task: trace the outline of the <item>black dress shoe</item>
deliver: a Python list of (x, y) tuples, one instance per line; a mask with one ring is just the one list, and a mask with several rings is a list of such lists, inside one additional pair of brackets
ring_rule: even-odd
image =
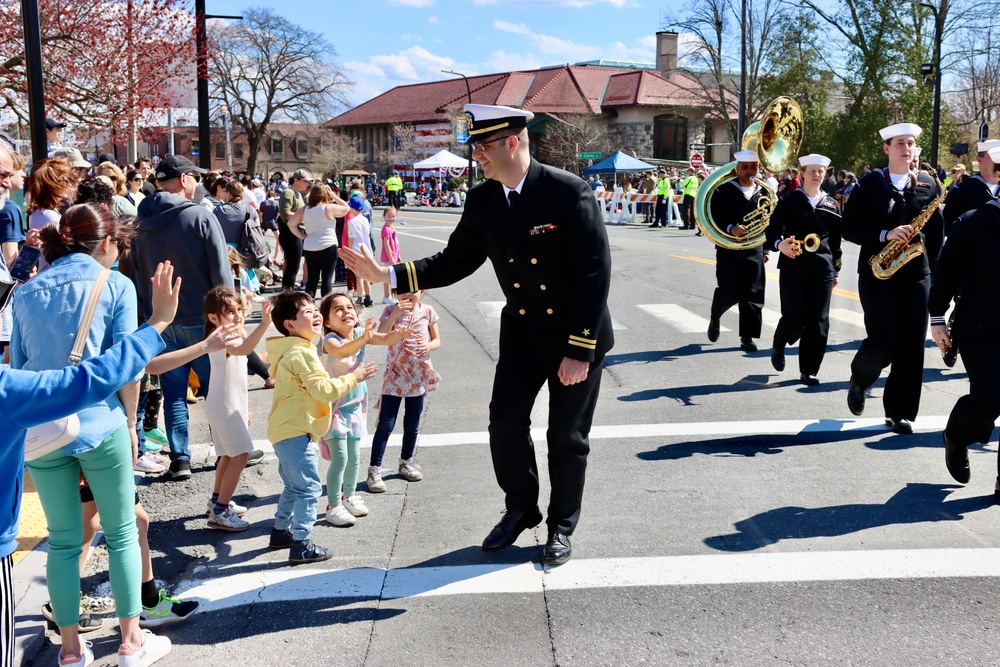
[(740, 349), (750, 353), (758, 351), (758, 346), (754, 343), (753, 338), (745, 337), (741, 338), (741, 342)]
[(499, 550), (507, 547), (514, 543), (523, 530), (536, 527), (542, 520), (542, 516), (537, 506), (525, 511), (519, 510), (507, 511), (502, 519), (492, 530), (482, 544), (482, 550), (487, 552)]
[(864, 388), (857, 384), (852, 379), (851, 382), (847, 399), (848, 406), (853, 415), (859, 416), (862, 415), (865, 407), (866, 391)]
[(773, 346), (771, 354), (771, 359), (772, 367), (777, 371), (783, 371), (785, 368), (785, 353), (783, 347)]
[(714, 343), (719, 339), (720, 331), (720, 322), (716, 319), (711, 319), (709, 325), (707, 334), (710, 341)]
[[(971, 478), (971, 473), (968, 456), (967, 446), (960, 445), (949, 438), (946, 432), (942, 432), (942, 438), (945, 446), (946, 462), (947, 469), (953, 478), (960, 483), (967, 484)], [(1000, 478), (998, 478), (998, 485), (1000, 485)]]
[(894, 433), (907, 435), (913, 433), (912, 425), (910, 421), (905, 419), (900, 419), (886, 418), (885, 422), (887, 426), (889, 426)]
[(547, 541), (543, 549), (541, 561), (543, 565), (556, 566), (566, 563), (571, 557), (572, 553), (572, 549), (569, 535), (552, 532), (549, 536)]
[(801, 373), (800, 378), (801, 383), (807, 386), (817, 386), (820, 382), (816, 376), (811, 374)]

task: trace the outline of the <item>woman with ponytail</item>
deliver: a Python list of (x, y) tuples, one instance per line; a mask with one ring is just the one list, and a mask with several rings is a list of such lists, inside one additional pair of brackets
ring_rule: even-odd
[[(26, 463), (36, 486), (49, 528), (47, 579), (53, 616), (62, 637), (63, 654), (79, 658), (64, 664), (86, 664), (86, 652), (78, 637), (80, 574), (78, 557), (82, 551), (83, 529), (79, 482), (82, 471), (96, 502), (108, 545), (110, 578), (122, 635), (120, 655), (129, 656), (145, 647), (150, 655), (169, 651), (169, 641), (140, 631), (142, 568), (135, 510), (136, 500), (133, 470), (136, 439), (135, 420), (140, 375), (106, 399), (78, 412), (80, 431), (78, 438), (62, 449)], [(14, 298), (18, 312), (11, 340), (11, 367), (35, 371), (65, 368), (95, 280), (102, 271), (114, 264), (133, 229), (103, 207), (89, 203), (68, 207), (58, 224), (45, 225), (40, 232), (43, 255), (51, 266), (18, 289)], [(96, 357), (137, 329), (137, 301), (134, 285), (122, 274), (112, 271), (103, 287), (87, 337), (83, 358)]]

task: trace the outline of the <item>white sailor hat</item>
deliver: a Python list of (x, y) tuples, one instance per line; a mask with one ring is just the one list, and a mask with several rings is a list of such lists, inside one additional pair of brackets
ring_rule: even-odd
[(1000, 165), (1000, 146), (988, 150), (988, 155), (994, 163), (994, 165)]
[(992, 151), (994, 149), (1000, 147), (1000, 139), (994, 139), (981, 142), (978, 142), (977, 147), (977, 153), (986, 152)]
[(819, 165), (823, 167), (827, 167), (831, 164), (831, 159), (825, 156), (817, 154), (804, 155), (799, 157), (800, 166), (804, 167), (812, 165)]
[(528, 121), (535, 117), (532, 112), (506, 106), (501, 106), (474, 104), (465, 104), (464, 109), (468, 117), (469, 138), (467, 143), (480, 142), (492, 135), (505, 130), (516, 132), (525, 127)]
[(759, 162), (759, 158), (757, 152), (754, 150), (745, 150), (734, 153), (734, 159), (738, 162), (742, 162), (746, 163), (755, 162)]
[(913, 152), (913, 157), (916, 157), (915, 158), (920, 156), (922, 152), (922, 148), (918, 146), (915, 146)]
[(880, 135), (884, 142), (889, 142), (893, 137), (904, 135), (912, 135), (915, 139), (919, 137), (923, 130), (918, 125), (911, 123), (899, 123), (884, 128), (880, 130)]

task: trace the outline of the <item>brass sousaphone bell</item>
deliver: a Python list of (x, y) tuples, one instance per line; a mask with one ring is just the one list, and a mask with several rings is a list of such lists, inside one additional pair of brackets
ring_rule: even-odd
[[(786, 96), (781, 96), (772, 101), (767, 107), (761, 120), (750, 125), (743, 134), (740, 150), (756, 150), (760, 166), (768, 172), (779, 173), (790, 167), (795, 160), (804, 137), (804, 119), (801, 109), (795, 100)], [(757, 208), (746, 216), (741, 223), (748, 227), (748, 233), (740, 238), (724, 231), (732, 221), (720, 226), (711, 218), (710, 207), (711, 198), (717, 187), (736, 177), (737, 162), (733, 161), (713, 171), (698, 188), (695, 204), (696, 222), (704, 235), (722, 248), (737, 250), (745, 250), (757, 247), (765, 241), (765, 231), (777, 202), (776, 194), (761, 179), (754, 177), (754, 182), (763, 188), (765, 196), (760, 199)]]

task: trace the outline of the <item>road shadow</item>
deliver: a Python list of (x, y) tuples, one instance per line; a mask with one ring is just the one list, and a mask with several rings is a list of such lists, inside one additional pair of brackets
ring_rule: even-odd
[(705, 538), (704, 543), (713, 549), (729, 552), (747, 552), (777, 543), (782, 540), (840, 536), (882, 526), (962, 520), (966, 514), (990, 508), (996, 504), (993, 494), (946, 501), (947, 496), (961, 486), (923, 483), (909, 483), (883, 504), (849, 504), (815, 508), (789, 506), (766, 511), (736, 523), (736, 533)]
[[(638, 453), (637, 458), (646, 461), (669, 461), (685, 459), (699, 454), (718, 457), (740, 457), (749, 458), (761, 455), (770, 455), (782, 453), (788, 447), (804, 446), (842, 442), (856, 440), (870, 434), (882, 434), (881, 428), (877, 431), (863, 430), (838, 431), (825, 427), (822, 420), (815, 426), (821, 430), (812, 431), (806, 430), (793, 434), (768, 434), (739, 436), (673, 443), (661, 445), (657, 449)], [(888, 426), (883, 432), (889, 432)]]
[(662, 398), (669, 398), (685, 406), (697, 405), (695, 397), (750, 391), (770, 389), (801, 384), (799, 380), (790, 378), (772, 383), (770, 375), (748, 375), (732, 384), (711, 384), (675, 387), (643, 389), (632, 393), (619, 396), (617, 400), (628, 402), (656, 400)]

